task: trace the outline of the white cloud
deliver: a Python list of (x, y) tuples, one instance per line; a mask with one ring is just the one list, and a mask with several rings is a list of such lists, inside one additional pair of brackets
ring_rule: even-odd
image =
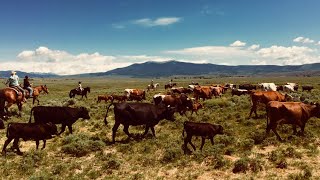
[(308, 43), (314, 43), (315, 41), (311, 39), (303, 37), (298, 37), (294, 39), (293, 38), (293, 42)]
[(317, 50), (309, 48), (310, 47), (300, 46), (294, 46), (290, 47), (278, 46), (275, 45), (268, 48), (263, 48), (259, 50), (256, 52), (260, 59), (261, 60), (251, 61), (254, 63), (260, 61), (265, 61), (267, 65), (268, 64), (279, 65), (297, 65), (315, 63), (320, 61), (317, 57)]
[(252, 51), (256, 50), (260, 48), (260, 45), (258, 44), (255, 44), (251, 45), (248, 49), (248, 50), (252, 50)]
[(238, 40), (229, 45), (232, 47), (242, 47), (246, 45), (246, 43), (244, 42), (242, 42)]
[(173, 24), (178, 22), (181, 21), (181, 18), (177, 17), (160, 17), (162, 18), (158, 18), (153, 20), (149, 18), (145, 18), (132, 21), (133, 24), (135, 24), (148, 27), (159, 26), (165, 26)]
[(103, 72), (113, 69), (130, 65), (134, 63), (140, 63), (148, 61), (166, 61), (172, 59), (168, 57), (150, 56), (145, 55), (133, 56), (125, 55), (127, 56), (109, 56), (103, 55), (97, 52), (91, 54), (89, 53), (83, 53), (74, 55), (65, 51), (57, 50), (53, 50), (46, 47), (40, 47), (35, 50), (29, 50), (23, 51), (17, 55), (17, 59), (13, 61), (1, 62), (0, 70), (19, 70), (28, 72), (32, 72), (53, 73), (61, 75), (67, 75), (84, 73)]

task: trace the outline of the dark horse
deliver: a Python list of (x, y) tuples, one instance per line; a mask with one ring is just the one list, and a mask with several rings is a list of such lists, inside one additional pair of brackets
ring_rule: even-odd
[(170, 84), (166, 84), (164, 87), (165, 89), (170, 88), (171, 88), (177, 85), (176, 83), (172, 83), (170, 86)]
[[(21, 92), (17, 93), (17, 90), (16, 90), (12, 88), (6, 87), (8, 88), (0, 89), (0, 103), (1, 113), (6, 114), (4, 113), (9, 114), (8, 108), (9, 109), (13, 104), (17, 104), (19, 111), (18, 117), (19, 116), (21, 116), (22, 106), (23, 97)], [(4, 103), (7, 102), (7, 104)]]
[(71, 98), (74, 98), (76, 94), (77, 95), (81, 95), (83, 99), (83, 97), (84, 95), (87, 99), (87, 93), (89, 92), (90, 94), (90, 87), (84, 87), (82, 92), (78, 90), (77, 89), (77, 88), (71, 90), (69, 94), (70, 99)]

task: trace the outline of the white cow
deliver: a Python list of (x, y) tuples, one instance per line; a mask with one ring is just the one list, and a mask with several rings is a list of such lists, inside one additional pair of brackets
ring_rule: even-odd
[(277, 86), (273, 83), (260, 83), (259, 86), (260, 86), (262, 90), (267, 91), (276, 91), (277, 90)]
[(125, 95), (129, 98), (131, 93), (132, 93), (134, 89), (125, 89), (124, 91)]
[(283, 91), (286, 92), (294, 92), (294, 86), (288, 85), (289, 84), (283, 86)]

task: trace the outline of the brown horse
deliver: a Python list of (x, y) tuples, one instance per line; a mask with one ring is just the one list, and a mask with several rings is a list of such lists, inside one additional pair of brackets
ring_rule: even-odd
[[(7, 87), (8, 88), (0, 89), (0, 107), (5, 109), (2, 110), (1, 108), (1, 111), (6, 111), (6, 114), (10, 114), (9, 113), (8, 109), (14, 104), (17, 104), (19, 111), (18, 117), (19, 116), (21, 116), (22, 106), (23, 97), (21, 92), (17, 93), (17, 91), (15, 89)], [(4, 103), (7, 102), (7, 104)]]
[[(38, 102), (38, 106), (39, 104), (39, 102), (38, 97), (40, 93), (40, 92), (44, 91), (47, 95), (49, 92), (49, 91), (46, 85), (42, 85), (34, 87), (33, 88), (33, 103), (34, 105), (36, 99)], [(29, 97), (29, 92), (27, 92), (27, 97)]]

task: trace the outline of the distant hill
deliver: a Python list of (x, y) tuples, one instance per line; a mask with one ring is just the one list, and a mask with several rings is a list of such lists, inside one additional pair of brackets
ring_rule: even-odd
[[(226, 65), (206, 64), (198, 64), (183, 62), (176, 61), (172, 60), (173, 61), (161, 62), (157, 62), (151, 61), (143, 63), (139, 63), (133, 64), (129, 66), (108, 71), (107, 72), (91, 73), (73, 75), (65, 76), (67, 75), (61, 76), (55, 74), (45, 73), (29, 73), (17, 71), (17, 73), (21, 79), (26, 75), (32, 78), (41, 78), (64, 77), (70, 77), (74, 78), (81, 77), (89, 77), (112, 76), (140, 77), (163, 77), (184, 75), (187, 76), (200, 76), (204, 75), (215, 76), (320, 76), (320, 63), (287, 66), (265, 65), (248, 65), (230, 66)], [(0, 78), (6, 78), (10, 75), (10, 71), (0, 71)]]
[(317, 74), (318, 76), (320, 73), (320, 63), (300, 65), (288, 66), (264, 65), (245, 65), (233, 66), (210, 64), (199, 64), (189, 63), (176, 61), (158, 62), (154, 62), (150, 61), (145, 63), (137, 64), (133, 64), (127, 67), (122, 68), (118, 68), (113, 70), (102, 73), (92, 73), (86, 75), (95, 76), (101, 76), (110, 75), (119, 76), (142, 77), (162, 77), (178, 75), (202, 75), (225, 76), (243, 76), (275, 74), (289, 75), (295, 74), (295, 73), (300, 75), (313, 73), (313, 75)]
[[(16, 71), (18, 76), (22, 79), (27, 75), (28, 76), (31, 78), (46, 78), (59, 77), (58, 75), (49, 73), (29, 73), (20, 71)], [(0, 71), (0, 78), (8, 78), (10, 76), (11, 72), (12, 71)]]

